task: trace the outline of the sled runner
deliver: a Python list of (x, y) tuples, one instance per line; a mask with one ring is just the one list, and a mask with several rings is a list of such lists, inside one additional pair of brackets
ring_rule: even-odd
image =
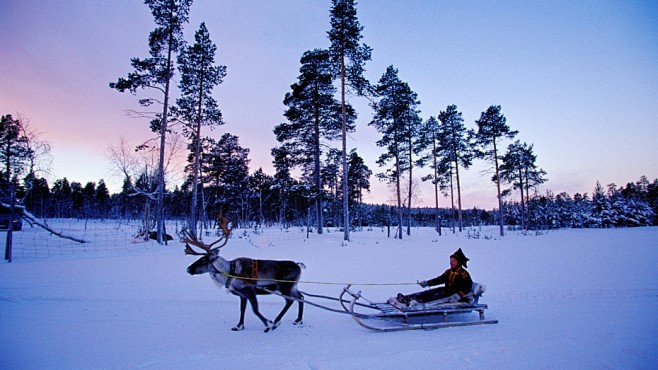
[[(477, 302), (484, 291), (484, 286), (474, 283), (471, 291), (465, 297), (469, 302), (452, 302), (456, 299), (450, 297), (430, 302), (422, 303), (414, 302), (407, 304), (399, 302), (395, 297), (384, 303), (374, 303), (370, 302), (362, 296), (360, 291), (355, 293), (350, 290), (350, 284), (345, 288), (339, 299), (344, 309), (349, 313), (359, 325), (372, 330), (385, 331), (393, 331), (419, 329), (434, 329), (448, 327), (490, 324), (495, 324), (499, 321), (485, 319), (484, 312), (489, 306)], [(351, 301), (342, 299), (344, 294), (348, 294), (352, 297)], [(369, 309), (371, 313), (363, 313), (364, 309)], [(369, 303), (357, 302), (360, 298)], [(355, 307), (359, 307), (359, 312), (355, 311)], [(350, 302), (347, 307), (344, 302)]]

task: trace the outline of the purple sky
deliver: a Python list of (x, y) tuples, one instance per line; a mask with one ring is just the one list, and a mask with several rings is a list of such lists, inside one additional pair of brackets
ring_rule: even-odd
[[(517, 139), (534, 145), (538, 165), (548, 172), (549, 180), (541, 190), (591, 193), (596, 181), (621, 185), (645, 175), (652, 179), (658, 177), (658, 20), (658, 2), (652, 1), (508, 1), (360, 1), (357, 16), (364, 27), (364, 42), (373, 47), (373, 60), (366, 65), (366, 76), (375, 83), (390, 64), (418, 95), (422, 119), (435, 116), (449, 104), (456, 104), (470, 129), (488, 105), (501, 105), (510, 127), (520, 132)], [(44, 0), (1, 0), (0, 47), (0, 114), (22, 115), (52, 146), (53, 164), (48, 181), (64, 177), (83, 183), (104, 179), (115, 192), (123, 179), (113, 174), (105, 153), (110, 145), (117, 145), (121, 136), (134, 145), (149, 137), (148, 120), (126, 117), (125, 110), (138, 108), (136, 97), (108, 89), (108, 83), (131, 72), (129, 58), (148, 56), (148, 34), (154, 27), (148, 7), (139, 1)], [(283, 120), (283, 97), (299, 74), (299, 59), (306, 50), (328, 47), (330, 1), (240, 1), (196, 0), (185, 33), (189, 41), (203, 20), (219, 50), (215, 59), (229, 68), (225, 82), (214, 90), (227, 123), (210, 134), (217, 138), (227, 131), (240, 137), (241, 145), (251, 149), (252, 171), (260, 167), (272, 175), (270, 149), (277, 144), (271, 129)], [(375, 162), (382, 150), (374, 144), (379, 135), (368, 124), (373, 113), (364, 98), (350, 97), (359, 114), (357, 132), (349, 137), (348, 148), (355, 148), (374, 172), (380, 171)], [(463, 207), (494, 207), (495, 191), (484, 163), (478, 162), (463, 174)], [(372, 178), (372, 190), (365, 201), (386, 203), (393, 197), (385, 185)], [(427, 184), (420, 185), (417, 204), (433, 205), (433, 192)]]

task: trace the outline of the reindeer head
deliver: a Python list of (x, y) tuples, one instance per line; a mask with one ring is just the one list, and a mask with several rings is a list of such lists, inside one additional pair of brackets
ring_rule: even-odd
[[(187, 268), (188, 273), (192, 275), (201, 274), (209, 272), (217, 271), (213, 264), (219, 259), (219, 251), (228, 241), (231, 231), (231, 230), (228, 226), (229, 220), (220, 214), (218, 218), (219, 224), (224, 235), (210, 244), (206, 244), (201, 241), (199, 241), (194, 232), (188, 230), (184, 230), (180, 240), (185, 243), (185, 255), (191, 255), (202, 256)], [(202, 250), (202, 252), (198, 252), (191, 247), (191, 245)], [(222, 244), (213, 248), (213, 246), (223, 241)]]

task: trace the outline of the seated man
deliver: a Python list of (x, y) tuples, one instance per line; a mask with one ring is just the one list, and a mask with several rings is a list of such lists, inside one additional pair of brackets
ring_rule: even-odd
[(435, 278), (425, 281), (421, 281), (418, 283), (422, 288), (443, 284), (445, 286), (407, 295), (397, 294), (397, 300), (407, 306), (414, 301), (421, 303), (425, 303), (440, 299), (449, 297), (454, 298), (454, 301), (469, 301), (465, 297), (471, 290), (473, 283), (469, 273), (465, 269), (469, 260), (464, 254), (460, 248), (450, 256), (450, 269), (448, 269), (441, 275)]

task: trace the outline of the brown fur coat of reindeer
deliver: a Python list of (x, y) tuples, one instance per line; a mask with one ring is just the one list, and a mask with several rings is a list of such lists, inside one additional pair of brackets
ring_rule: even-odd
[[(255, 315), (264, 323), (266, 332), (276, 329), (279, 325), (282, 318), (294, 302), (293, 298), (299, 302), (298, 315), (293, 324), (301, 324), (303, 313), (303, 295), (297, 290), (297, 284), (301, 276), (301, 271), (304, 265), (293, 261), (283, 260), (257, 260), (243, 257), (232, 260), (226, 260), (219, 255), (220, 248), (227, 244), (231, 231), (228, 227), (228, 220), (220, 216), (220, 226), (223, 232), (223, 237), (210, 244), (205, 244), (197, 239), (193, 232), (185, 231), (180, 241), (186, 243), (185, 254), (202, 256), (187, 268), (189, 274), (194, 275), (208, 273), (215, 284), (219, 287), (225, 287), (230, 292), (240, 298), (240, 322), (231, 330), (236, 331), (244, 330), (244, 319), (247, 302), (249, 302)], [(260, 313), (256, 296), (262, 294), (269, 294), (274, 291), (284, 297), (285, 305), (274, 321), (270, 321)], [(190, 245), (200, 248), (204, 251), (200, 253), (190, 247)], [(222, 245), (212, 248), (222, 240)]]

